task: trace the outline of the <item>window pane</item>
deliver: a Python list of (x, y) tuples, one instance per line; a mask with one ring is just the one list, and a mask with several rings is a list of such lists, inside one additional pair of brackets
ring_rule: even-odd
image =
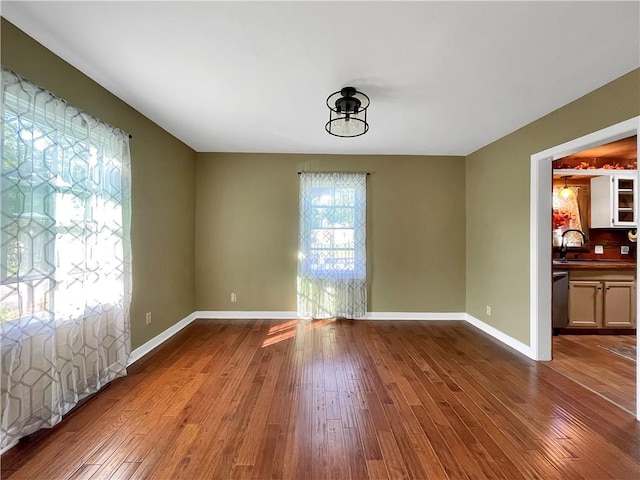
[(336, 188), (335, 191), (335, 205), (340, 206), (355, 206), (355, 188)]
[(311, 204), (314, 206), (332, 206), (334, 203), (334, 188), (325, 188), (317, 187), (313, 189), (311, 196)]
[(0, 287), (0, 321), (5, 322), (32, 315), (42, 319), (47, 319), (53, 308), (53, 281), (49, 278), (39, 278), (39, 279), (28, 281), (24, 280), (14, 283), (3, 283)]
[(336, 270), (353, 271), (355, 267), (355, 252), (352, 250), (332, 250), (312, 249), (310, 253), (310, 268), (315, 271), (331, 271)]
[(330, 249), (334, 248), (345, 249), (353, 249), (355, 244), (354, 239), (354, 233), (353, 229), (313, 229), (312, 234), (311, 249)]
[(313, 208), (311, 222), (314, 227), (323, 228), (329, 227), (332, 228), (341, 228), (348, 227), (353, 228), (355, 221), (355, 210), (352, 208), (326, 207), (328, 208)]
[(308, 255), (308, 265), (310, 270), (317, 271), (353, 271), (355, 267), (355, 238), (356, 212), (355, 202), (356, 198), (355, 188), (347, 187), (336, 188), (328, 187), (313, 187), (310, 196), (311, 204), (309, 208), (308, 227), (309, 250)]
[(355, 221), (355, 210), (352, 208), (335, 208), (332, 213), (331, 220), (332, 218), (332, 226), (337, 227), (348, 227), (353, 228)]

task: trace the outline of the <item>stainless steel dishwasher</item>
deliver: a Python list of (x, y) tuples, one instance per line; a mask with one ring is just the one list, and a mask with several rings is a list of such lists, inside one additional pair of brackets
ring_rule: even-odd
[(569, 288), (568, 271), (553, 271), (552, 307), (552, 318), (553, 334), (558, 335), (558, 329), (567, 327), (568, 323), (568, 294)]

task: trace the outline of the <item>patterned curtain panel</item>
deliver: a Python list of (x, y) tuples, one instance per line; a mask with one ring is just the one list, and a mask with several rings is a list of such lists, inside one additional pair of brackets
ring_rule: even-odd
[(316, 318), (328, 318), (337, 317), (356, 318), (366, 315), (366, 174), (334, 173), (301, 173), (300, 178), (300, 222), (297, 284), (298, 313), (302, 316)]
[(130, 348), (129, 310), (131, 291), (129, 228), (130, 196), (130, 160), (128, 135), (84, 113), (44, 90), (2, 68), (2, 125), (0, 289), (1, 431), (0, 449), (43, 427), (52, 427), (81, 400), (117, 377), (125, 375)]

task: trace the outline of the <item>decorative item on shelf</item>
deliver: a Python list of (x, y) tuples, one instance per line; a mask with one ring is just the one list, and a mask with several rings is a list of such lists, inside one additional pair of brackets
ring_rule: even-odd
[(594, 169), (615, 170), (624, 170), (626, 167), (618, 162), (614, 163), (609, 163), (606, 159), (599, 161), (598, 158), (594, 158), (592, 163), (582, 162), (578, 165), (570, 168), (578, 170), (590, 170)]
[(555, 160), (553, 163), (553, 169), (556, 170), (633, 170), (637, 169), (637, 159), (622, 159), (618, 161), (605, 158), (599, 158), (595, 157), (590, 161), (579, 161), (576, 159), (571, 159), (567, 161), (564, 159)]
[(340, 137), (355, 137), (365, 134), (369, 129), (369, 125), (367, 122), (367, 110), (370, 102), (368, 97), (363, 93), (358, 91), (352, 87), (344, 87), (339, 91), (332, 94), (327, 98), (327, 105), (330, 110), (330, 117), (325, 126), (326, 131), (332, 135)]
[(581, 170), (587, 170), (596, 169), (598, 168), (596, 164), (594, 158), (594, 162), (592, 163), (587, 162), (583, 161), (581, 162), (577, 165), (571, 168)]

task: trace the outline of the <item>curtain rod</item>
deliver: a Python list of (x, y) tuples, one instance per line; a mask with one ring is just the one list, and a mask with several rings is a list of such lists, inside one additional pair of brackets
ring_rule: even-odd
[(367, 175), (369, 175), (372, 173), (368, 172), (306, 172), (298, 171), (297, 174), (299, 175), (303, 173), (363, 173)]

